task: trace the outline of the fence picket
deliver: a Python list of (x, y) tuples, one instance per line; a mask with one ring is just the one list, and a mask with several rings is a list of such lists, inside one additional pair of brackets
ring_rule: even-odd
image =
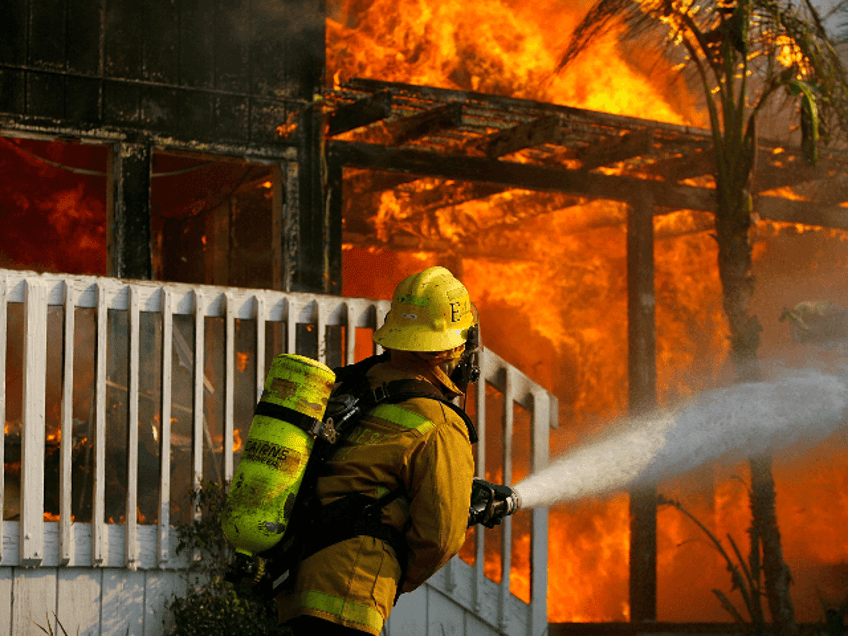
[(226, 299), (224, 374), (224, 410), (223, 433), (223, 477), (225, 482), (229, 483), (233, 476), (233, 436), (235, 364), (235, 352), (236, 346), (234, 301), (231, 295), (227, 294)]
[[(503, 451), (503, 483), (512, 485), (512, 468), (514, 421), (515, 391), (512, 366), (504, 366), (504, 384), (502, 396), (503, 401), (502, 410), (504, 436)], [(505, 631), (508, 627), (511, 574), (512, 534), (512, 519), (507, 516), (502, 523), (501, 559), (502, 567), (502, 575), (499, 589), (498, 608), (498, 623), (500, 628)]]
[(256, 325), (255, 330), (256, 340), (255, 345), (256, 349), (255, 366), (256, 377), (255, 381), (256, 383), (254, 394), (258, 403), (261, 391), (264, 386), (265, 367), (266, 329), (265, 300), (264, 294), (260, 293), (255, 296), (255, 304), (256, 310), (255, 317)]
[(71, 558), (72, 548), (72, 465), (73, 435), (73, 392), (74, 376), (73, 372), (75, 344), (75, 316), (76, 288), (69, 282), (64, 280), (64, 291), (63, 358), (60, 439), (60, 505), (59, 536), (60, 564), (67, 564)]
[(169, 540), (170, 536), (171, 454), (171, 426), (173, 331), (174, 324), (172, 310), (173, 297), (171, 289), (163, 289), (161, 312), (162, 319), (161, 401), (159, 434), (160, 466), (158, 521), (158, 563), (160, 568), (168, 567), (170, 550)]
[(126, 534), (126, 557), (127, 567), (132, 570), (137, 569), (138, 549), (137, 534), (138, 469), (139, 417), (139, 357), (140, 321), (139, 294), (135, 287), (131, 285), (127, 289), (129, 354), (127, 399), (128, 409), (127, 425), (128, 429), (127, 468), (127, 487), (125, 516)]
[(105, 457), (106, 435), (106, 393), (107, 371), (107, 330), (108, 318), (106, 285), (98, 280), (96, 284), (96, 326), (95, 377), (95, 417), (93, 434), (88, 438), (94, 449), (94, 481), (92, 491), (92, 565), (102, 565), (105, 558)]
[(47, 288), (42, 280), (28, 280), (25, 285), (24, 306), (24, 323), (22, 373), (23, 395), (21, 437), (21, 499), (20, 512), (21, 524), (20, 561), (23, 566), (39, 565), (43, 557), (43, 516), (45, 429), (45, 409), (47, 338)]
[[(474, 579), (472, 603), (475, 612), (479, 613), (482, 609), (484, 581), (485, 553), (483, 530), (482, 526), (478, 526), (475, 530), (476, 543), (475, 548), (475, 556)], [(486, 440), (486, 386), (490, 376), (490, 371), (487, 357), (481, 355), (480, 366), (480, 378), (475, 387), (476, 393), (476, 426), (479, 440)], [(485, 443), (481, 441), (476, 444), (476, 476), (485, 480), (486, 475), (485, 471), (486, 463)]]
[[(196, 490), (200, 485), (203, 478), (203, 443), (204, 437), (207, 432), (204, 409), (205, 373), (205, 357), (204, 353), (205, 341), (205, 322), (206, 300), (205, 293), (195, 289), (194, 322), (193, 377), (192, 395), (193, 399), (192, 459), (192, 489)], [(195, 514), (200, 515), (196, 510)]]

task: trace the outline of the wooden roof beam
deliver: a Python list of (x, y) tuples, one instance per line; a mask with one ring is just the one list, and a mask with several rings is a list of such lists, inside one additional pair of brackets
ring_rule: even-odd
[(438, 131), (446, 129), (459, 128), (462, 123), (462, 103), (450, 103), (396, 120), (385, 123), (379, 136), (378, 143), (384, 143), (391, 146), (398, 146), (413, 140), (421, 138)]
[(390, 91), (382, 90), (352, 103), (341, 106), (328, 114), (327, 136), (332, 137), (371, 124), (389, 117), (392, 112), (392, 97)]
[[(658, 206), (670, 210), (685, 209), (715, 213), (715, 190), (708, 188), (640, 179), (635, 177), (597, 174), (582, 170), (564, 170), (529, 164), (412, 150), (403, 150), (350, 142), (330, 141), (328, 151), (333, 159), (347, 165), (449, 179), (552, 192), (560, 192), (581, 197), (623, 201), (627, 202), (643, 195), (646, 187)], [(758, 195), (754, 210), (763, 218), (779, 221), (848, 230), (848, 209), (839, 205), (822, 205), (815, 202), (800, 201), (765, 195)]]
[(469, 147), (482, 152), (489, 158), (502, 157), (527, 148), (558, 141), (560, 134), (560, 117), (556, 115), (546, 115), (490, 135), (470, 143)]
[(603, 143), (595, 144), (579, 152), (576, 157), (583, 163), (583, 168), (589, 170), (604, 166), (609, 166), (619, 162), (634, 158), (648, 155), (653, 151), (654, 135), (654, 130), (649, 128), (636, 130), (616, 138), (607, 140)]
[(715, 211), (714, 191), (707, 188), (679, 185), (624, 176), (612, 176), (594, 173), (584, 170), (573, 170), (483, 158), (408, 149), (401, 149), (351, 142), (331, 141), (327, 144), (330, 159), (347, 165), (426, 176), (497, 185), (507, 187), (565, 193), (577, 196), (625, 201), (641, 196), (645, 186), (649, 189), (657, 202), (670, 208)]
[(688, 179), (696, 178), (714, 174), (716, 169), (714, 154), (709, 150), (695, 147), (692, 151), (681, 157), (673, 157), (659, 161), (645, 167), (644, 171), (649, 174), (658, 176), (669, 182), (678, 182)]

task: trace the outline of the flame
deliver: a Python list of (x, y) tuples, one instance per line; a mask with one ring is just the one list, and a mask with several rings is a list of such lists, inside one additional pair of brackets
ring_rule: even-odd
[(774, 39), (774, 50), (776, 51), (775, 58), (781, 65), (787, 68), (797, 65), (799, 66), (804, 65), (806, 59), (803, 53), (796, 43), (794, 39), (786, 35), (780, 35)]
[[(401, 233), (456, 245), (461, 255), (462, 245), (477, 242), (505, 255), (502, 259), (462, 258), (460, 275), (480, 310), (485, 344), (561, 397), (561, 415), (573, 424), (553, 432), (554, 448), (576, 443), (625, 407), (626, 394), (610, 388), (626, 386), (626, 317), (624, 206), (607, 202), (590, 203), (580, 207), (516, 190), (436, 211), (429, 225), (420, 225), (421, 215), (409, 207), (400, 190), (382, 192), (373, 222), (378, 241), (388, 242)], [(328, 65), (337, 81), (359, 76), (497, 93), (700, 126), (705, 121), (690, 109), (675, 110), (654, 85), (623, 62), (611, 38), (600, 43), (596, 56), (584, 56), (568, 74), (556, 75), (554, 53), (580, 16), (564, 15), (574, 10), (562, 4), (520, 11), (523, 22), (501, 3), (428, 3), (421, 1), (389, 6), (375, 1), (365, 15), (347, 16), (344, 4), (328, 24)], [(553, 621), (627, 620), (628, 514), (626, 500), (619, 500), (552, 512), (549, 551), (549, 619)], [(689, 321), (675, 311), (658, 316), (661, 329), (695, 329), (697, 345), (680, 352), (672, 346), (663, 349), (660, 367), (678, 394), (695, 390), (685, 371), (704, 364), (703, 347), (724, 342), (721, 330), (714, 338), (706, 329), (722, 325), (720, 304), (699, 301), (705, 284), (691, 285), (716, 257), (709, 238), (693, 234), (679, 253), (659, 243), (657, 250), (667, 258), (658, 268), (658, 283), (673, 291), (685, 291), (702, 313)], [(390, 298), (394, 281), (431, 264), (443, 264), (435, 254), (424, 252), (392, 253), (352, 246), (345, 249), (345, 295)], [(529, 599), (529, 535), (515, 534), (509, 587), (519, 598)], [(497, 578), (502, 569), (499, 550), (486, 548), (484, 570), (489, 578)], [(360, 274), (366, 271), (393, 271), (393, 280), (378, 290)], [(682, 232), (704, 220), (691, 212), (685, 220), (681, 214), (667, 228)], [(436, 179), (420, 179), (414, 185), (416, 192), (445, 185)], [(498, 37), (485, 37), (478, 25), (497, 24)], [(683, 262), (692, 275), (680, 281), (672, 269)], [(473, 542), (468, 541), (461, 556), (473, 562)], [(451, 25), (446, 34), (431, 33), (435, 24)], [(507, 53), (496, 44), (512, 36), (512, 47)], [(708, 291), (715, 292), (718, 278), (708, 275)], [(538, 55), (521, 55), (537, 42)], [(345, 21), (356, 22), (356, 29), (342, 27)]]
[[(584, 202), (515, 190), (423, 213), (412, 207), (413, 194), (460, 185), (441, 180), (421, 179), (380, 193), (366, 215), (376, 237), (372, 245), (345, 244), (343, 264), (343, 295), (390, 298), (396, 281), (429, 265), (447, 265), (466, 285), (479, 310), (484, 343), (558, 396), (561, 427), (550, 432), (552, 455), (578, 444), (627, 410), (626, 208), (608, 201)], [(327, 40), (328, 77), (335, 87), (356, 76), (505, 95), (706, 128), (709, 122), (683, 87), (669, 79), (679, 71), (663, 61), (642, 72), (644, 61), (624, 57), (611, 31), (564, 72), (557, 72), (557, 57), (585, 9), (582, 5), (545, 0), (530, 5), (505, 1), (440, 3), (433, 0), (376, 0), (363, 9), (351, 0), (334, 0), (328, 5)], [(663, 404), (730, 381), (727, 332), (711, 215), (688, 210), (654, 218), (658, 393)], [(549, 517), (549, 621), (628, 621), (629, 510), (625, 494), (553, 508)], [(814, 483), (782, 466), (777, 472), (779, 517), (788, 559), (819, 564), (837, 577), (840, 562), (848, 574), (844, 543), (833, 533), (848, 520), (845, 476), (832, 467), (844, 465), (846, 451), (824, 452)], [(674, 509), (659, 512), (658, 591), (660, 620), (729, 621), (711, 591), (717, 587), (734, 599), (725, 567), (697, 528)], [(680, 484), (663, 484), (719, 537), (733, 536), (744, 552), (750, 515), (743, 467), (712, 467)], [(792, 236), (825, 238), (833, 243), (844, 241), (845, 233), (759, 220), (753, 235), (755, 264), (788, 260), (776, 254), (776, 245)], [(509, 589), (522, 599), (529, 595), (529, 536), (515, 531)], [(503, 566), (497, 546), (486, 543), (484, 569), (488, 577), (498, 578)], [(808, 579), (798, 619), (815, 620), (818, 615), (807, 600), (817, 598)], [(469, 563), (475, 562), (474, 541), (469, 537), (460, 554)], [(392, 252), (378, 245), (407, 242), (409, 252)], [(715, 188), (711, 177), (686, 180), (689, 184)], [(357, 196), (368, 193), (360, 185), (345, 204), (355, 210)], [(797, 589), (811, 576), (793, 571)], [(804, 526), (816, 529), (822, 541), (812, 542)], [(787, 46), (780, 61), (793, 63), (793, 50)], [(798, 199), (798, 193), (780, 190), (769, 194)], [(605, 166), (599, 171), (620, 174), (621, 166)], [(826, 513), (807, 499), (830, 503)], [(836, 271), (844, 278), (846, 253)], [(837, 496), (823, 494), (836, 483)], [(391, 272), (391, 276), (373, 277), (375, 271)]]
[(234, 429), (233, 436), (234, 434), (234, 438), (232, 446), (232, 450), (234, 453), (240, 451), (243, 444), (241, 436), (241, 433), (239, 429)]
[(236, 365), (239, 372), (244, 372), (247, 367), (249, 360), (250, 354), (246, 352), (236, 352)]
[(482, 3), (468, 0), (446, 3), (429, 0), (377, 0), (361, 10), (361, 4), (348, 0), (328, 2), (327, 41), (328, 75), (338, 84), (356, 76), (503, 95), (571, 105), (614, 113), (643, 116), (675, 123), (689, 123), (691, 101), (675, 88), (667, 89), (673, 76), (672, 66), (652, 67), (652, 73), (636, 71), (634, 60), (625, 60), (618, 49), (615, 31), (598, 38), (594, 45), (595, 56), (583, 56), (563, 72), (556, 71), (569, 34), (582, 17), (583, 6), (550, 0), (529, 4), (514, 3), (504, 0)]
[(0, 160), (8, 173), (17, 176), (0, 187), (0, 195), (4, 208), (4, 236), (3, 249), (7, 264), (42, 270), (86, 274), (106, 274), (106, 199), (104, 187), (108, 152), (106, 147), (22, 139), (1, 138), (0, 143)]

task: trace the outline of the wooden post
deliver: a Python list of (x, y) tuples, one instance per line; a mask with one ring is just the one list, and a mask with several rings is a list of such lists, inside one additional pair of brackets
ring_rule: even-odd
[(114, 146), (108, 172), (110, 184), (107, 197), (107, 232), (108, 276), (145, 280), (152, 280), (152, 242), (150, 212), (151, 160), (152, 156), (151, 147), (148, 143), (137, 143), (119, 142)]
[[(654, 201), (646, 189), (644, 196), (629, 203), (627, 233), (628, 319), (628, 341), (629, 411), (635, 415), (649, 411), (656, 406), (656, 360), (655, 307), (653, 244), (653, 222)], [(630, 618), (631, 622), (656, 621), (656, 560), (656, 487), (652, 484), (632, 489), (630, 495), (630, 561), (629, 586)]]
[(292, 291), (311, 292), (325, 292), (324, 274), (326, 270), (325, 247), (325, 210), (323, 193), (322, 140), (322, 113), (316, 108), (306, 108), (299, 117), (298, 128), (300, 136), (300, 146), (298, 150), (298, 213), (296, 226), (287, 228), (288, 232), (296, 232), (297, 238), (296, 246), (295, 267), (292, 278)]
[(327, 180), (325, 192), (325, 232), (326, 240), (325, 244), (327, 268), (325, 293), (340, 295), (342, 286), (341, 273), (343, 197), (343, 170), (342, 165), (336, 162), (327, 162)]

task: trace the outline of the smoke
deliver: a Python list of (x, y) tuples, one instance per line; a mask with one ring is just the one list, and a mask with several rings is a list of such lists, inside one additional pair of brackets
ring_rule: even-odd
[(641, 417), (622, 420), (613, 426), (614, 432), (602, 440), (591, 442), (561, 456), (545, 469), (515, 485), (525, 508), (576, 500), (619, 490), (638, 483), (666, 479), (713, 461), (739, 461), (752, 454), (771, 452), (787, 457), (821, 443), (842, 426), (848, 411), (848, 377), (808, 369), (775, 381), (743, 384), (703, 393), (674, 408)]

